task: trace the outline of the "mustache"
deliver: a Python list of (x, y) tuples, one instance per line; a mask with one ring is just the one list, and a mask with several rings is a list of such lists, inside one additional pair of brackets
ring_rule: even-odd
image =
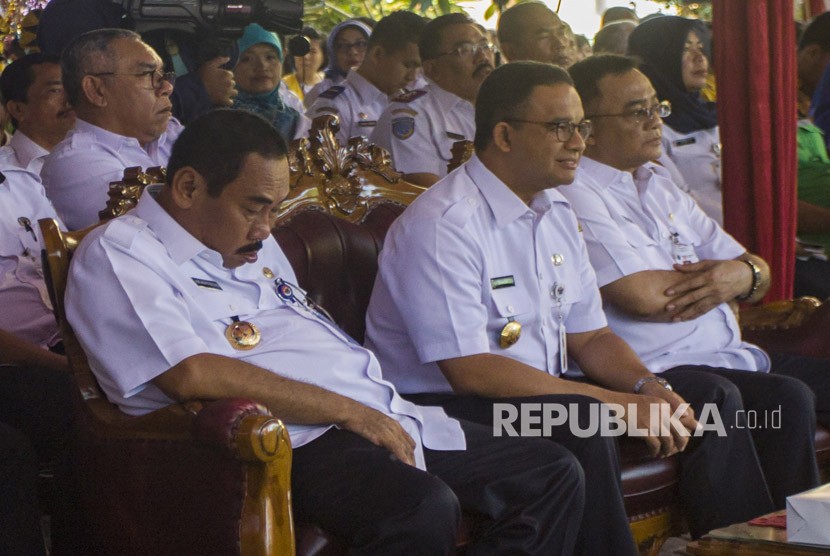
[(483, 62), (475, 68), (474, 73), (473, 71), (473, 76), (477, 76), (478, 75), (482, 72), (486, 70), (490, 70), (491, 71), (494, 69), (492, 64), (488, 62)]
[(259, 251), (263, 246), (263, 241), (258, 241), (253, 243), (246, 245), (238, 249), (236, 253), (238, 254), (242, 254)]

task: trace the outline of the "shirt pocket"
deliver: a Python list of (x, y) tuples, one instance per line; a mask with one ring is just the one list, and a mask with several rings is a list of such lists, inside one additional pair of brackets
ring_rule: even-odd
[(643, 230), (641, 226), (623, 215), (618, 222), (621, 233), (629, 245), (633, 247), (644, 247), (656, 245), (657, 241)]
[(498, 317), (505, 318), (511, 318), (530, 313), (533, 308), (530, 298), (526, 291), (514, 286), (512, 287), (491, 290), (491, 303), (495, 313)]
[(681, 224), (673, 226), (672, 232), (676, 233), (678, 242), (683, 245), (699, 246), (702, 242), (701, 236), (691, 227), (684, 224)]

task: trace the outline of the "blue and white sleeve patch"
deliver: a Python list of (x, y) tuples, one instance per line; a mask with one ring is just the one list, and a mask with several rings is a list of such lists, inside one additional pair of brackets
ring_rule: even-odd
[(397, 117), (392, 120), (392, 131), (394, 136), (399, 139), (404, 140), (412, 136), (415, 130), (415, 119), (410, 116), (403, 116), (401, 117)]

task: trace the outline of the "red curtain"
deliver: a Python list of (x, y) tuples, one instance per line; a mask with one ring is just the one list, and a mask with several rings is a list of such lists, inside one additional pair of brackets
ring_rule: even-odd
[(815, 17), (820, 14), (826, 11), (825, 0), (809, 0), (808, 5), (808, 9), (809, 11), (808, 16), (810, 19)]
[(759, 254), (769, 263), (772, 270), (772, 284), (767, 301), (792, 297), (795, 256), (794, 240), (796, 232), (796, 79), (793, 10), (793, 0), (714, 0), (713, 6), (714, 64), (717, 80), (717, 102), (722, 148), (723, 195), (725, 228), (752, 252)]

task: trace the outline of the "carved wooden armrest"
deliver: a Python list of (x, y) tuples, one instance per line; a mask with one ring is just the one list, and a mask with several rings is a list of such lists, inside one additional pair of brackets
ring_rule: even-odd
[(805, 296), (790, 300), (784, 300), (753, 307), (746, 308), (740, 311), (740, 324), (743, 331), (771, 330), (785, 330), (800, 327), (812, 315), (821, 304), (820, 300), (814, 297)]

